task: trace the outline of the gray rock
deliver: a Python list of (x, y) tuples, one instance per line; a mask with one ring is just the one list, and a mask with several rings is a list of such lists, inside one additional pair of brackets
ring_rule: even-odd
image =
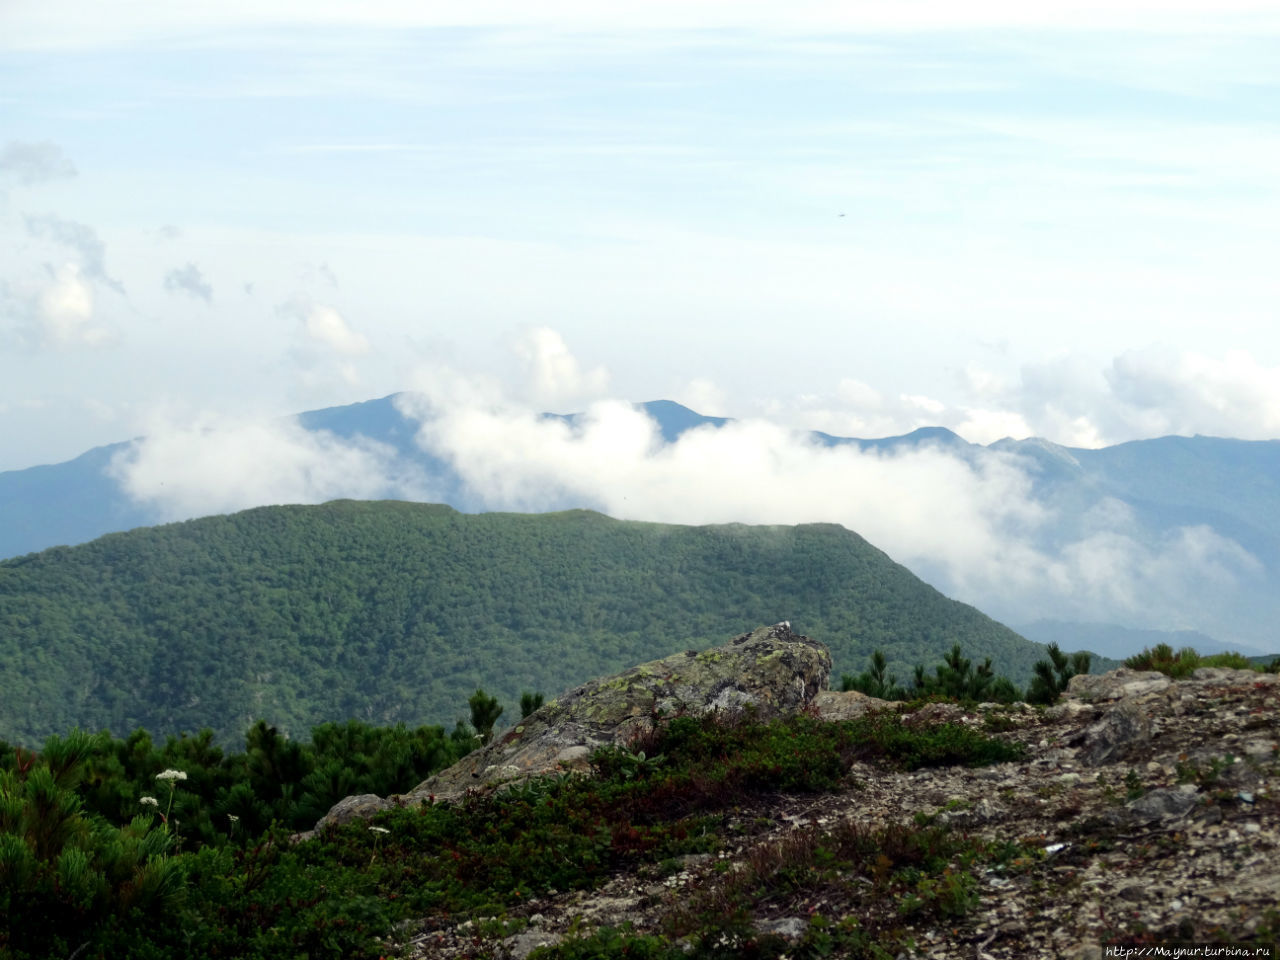
[(1083, 762), (1095, 766), (1119, 761), (1130, 755), (1135, 747), (1151, 739), (1151, 720), (1137, 705), (1127, 701), (1121, 701), (1105, 713), (1099, 720), (1071, 739), (1070, 743), (1080, 747), (1078, 756)]
[(1280, 683), (1280, 675), (1274, 674), (1262, 674), (1252, 670), (1246, 670), (1218, 667), (1201, 667), (1192, 672), (1192, 679), (1199, 682), (1227, 684), (1253, 684), (1258, 683), (1269, 686)]
[(374, 794), (364, 794), (345, 798), (334, 805), (326, 816), (325, 821), (339, 825), (357, 819), (368, 819), (377, 813), (390, 808), (390, 802)]
[(1181, 787), (1155, 789), (1129, 803), (1128, 808), (1138, 819), (1147, 821), (1180, 819), (1199, 804), (1199, 798), (1194, 788), (1188, 790)]
[(1167, 689), (1173, 682), (1168, 676), (1156, 671), (1138, 671), (1126, 668), (1098, 675), (1084, 674), (1073, 676), (1068, 683), (1067, 696), (1089, 702), (1115, 700), (1134, 697)]
[(819, 693), (812, 704), (822, 719), (830, 721), (839, 721), (856, 719), (870, 712), (887, 709), (897, 706), (897, 702), (891, 702), (872, 697), (858, 691), (832, 691), (826, 690)]

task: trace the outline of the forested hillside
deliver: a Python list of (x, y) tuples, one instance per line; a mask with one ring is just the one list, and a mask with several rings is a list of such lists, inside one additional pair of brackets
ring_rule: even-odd
[(209, 727), (223, 743), (239, 742), (251, 721), (262, 718), (300, 736), (316, 724), (353, 718), (379, 724), (447, 724), (466, 716), (466, 699), (479, 685), (500, 697), (511, 715), (522, 691), (557, 693), (582, 681), (680, 650), (717, 644), (756, 625), (783, 620), (832, 648), (836, 675), (861, 670), (876, 647), (904, 679), (915, 663), (933, 663), (957, 641), (976, 661), (989, 656), (999, 671), (1022, 683), (1043, 651), (979, 612), (944, 597), (855, 534), (835, 525), (690, 527), (617, 521), (592, 512), (465, 515), (437, 505), (340, 501), (320, 506), (271, 507), (107, 536), (83, 546), (53, 549), (0, 563), (0, 738), (33, 745), (77, 725), (122, 734), (141, 726), (159, 736)]

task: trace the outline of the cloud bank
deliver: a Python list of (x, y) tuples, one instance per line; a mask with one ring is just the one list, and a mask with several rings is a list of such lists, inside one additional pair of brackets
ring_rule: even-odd
[(592, 404), (575, 424), (539, 416), (532, 408), (512, 403), (454, 403), (439, 390), (404, 396), (401, 409), (422, 423), (419, 441), (427, 451), (451, 463), (470, 491), (491, 509), (537, 511), (586, 504), (618, 518), (692, 524), (736, 522), (767, 524), (834, 522), (858, 533), (944, 591), (1014, 623), (1046, 617), (1155, 623), (1172, 628), (1195, 622), (1206, 582), (1221, 591), (1259, 575), (1259, 563), (1238, 544), (1206, 527), (1179, 528), (1152, 541), (1132, 526), (1094, 531), (1055, 548), (1044, 545), (1056, 520), (1052, 508), (1033, 497), (1034, 465), (1017, 456), (983, 449), (965, 456), (934, 445), (888, 454), (819, 445), (811, 436), (757, 419), (688, 431), (675, 444), (663, 445), (655, 423), (628, 403), (610, 399)]
[[(1101, 499), (1083, 516), (1067, 516), (1035, 490), (1038, 467), (1030, 458), (1004, 449), (928, 444), (885, 451), (821, 443), (811, 434), (756, 417), (690, 430), (673, 443), (665, 443), (656, 423), (629, 402), (605, 396), (588, 403), (574, 420), (545, 416), (542, 400), (604, 389), (607, 372), (583, 368), (556, 331), (536, 328), (514, 345), (525, 379), (517, 382), (435, 366), (422, 372), (416, 390), (399, 395), (399, 411), (416, 424), (420, 450), (451, 467), (456, 478), (427, 477), (387, 446), (305, 431), (294, 422), (159, 426), (115, 462), (112, 470), (131, 497), (156, 504), (170, 519), (270, 503), (312, 503), (340, 497), (430, 500), (441, 490), (459, 483), (468, 502), (490, 510), (538, 511), (588, 506), (618, 518), (688, 524), (739, 522), (757, 524), (836, 523), (856, 532), (948, 594), (1015, 625), (1041, 618), (1100, 621), (1171, 629), (1208, 627), (1265, 573), (1259, 561), (1238, 543), (1205, 524), (1151, 530), (1121, 502)], [(1137, 410), (1170, 387), (1138, 354), (1114, 365)], [(1190, 410), (1200, 409), (1224, 368), (1191, 365), (1194, 376), (1178, 380)], [(841, 385), (847, 399), (872, 408), (892, 405), (862, 385)], [(929, 404), (910, 398), (894, 401), (937, 415)]]
[(130, 498), (150, 504), (168, 521), (276, 504), (319, 503), (338, 498), (373, 499), (389, 498), (430, 499), (432, 489), (398, 463), (393, 449), (367, 440), (347, 441), (324, 431), (308, 431), (292, 419), (267, 423), (210, 419), (196, 424), (155, 423), (144, 439), (136, 441), (114, 458), (109, 471)]

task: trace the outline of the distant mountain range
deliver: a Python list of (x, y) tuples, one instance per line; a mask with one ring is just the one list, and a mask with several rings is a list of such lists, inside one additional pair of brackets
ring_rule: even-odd
[(160, 736), (210, 727), (222, 743), (233, 743), (259, 717), (299, 737), (317, 724), (354, 718), (377, 724), (452, 723), (467, 716), (466, 698), (480, 685), (514, 711), (523, 690), (554, 696), (573, 685), (672, 653), (715, 645), (761, 624), (790, 620), (796, 630), (830, 645), (838, 685), (841, 672), (858, 673), (878, 647), (903, 682), (917, 663), (932, 669), (955, 642), (976, 665), (989, 657), (1001, 673), (1024, 685), (1044, 651), (971, 607), (948, 599), (855, 534), (833, 524), (684, 526), (614, 520), (589, 511), (540, 514), (461, 514), (448, 507), (398, 502), (339, 501), (319, 506), (271, 507), (109, 535), (82, 546), (52, 549), (0, 563), (0, 738), (32, 746), (73, 726), (125, 735), (139, 725)]
[[(1142, 567), (1136, 590), (1152, 595), (1129, 598), (1135, 613), (1122, 621), (1064, 596), (995, 589), (965, 598), (1034, 636), (1078, 637), (1107, 656), (1126, 656), (1134, 645), (1160, 636), (1177, 647), (1186, 631), (1205, 637), (1199, 643), (1267, 653), (1280, 649), (1275, 623), (1280, 622), (1280, 441), (1247, 441), (1201, 437), (1167, 437), (1096, 449), (1069, 448), (1038, 439), (972, 445), (944, 428), (925, 428), (900, 437), (861, 439), (812, 434), (818, 444), (830, 447), (849, 445), (886, 457), (929, 447), (974, 464), (993, 457), (1007, 457), (1027, 477), (1030, 499), (1043, 514), (1027, 541), (1045, 556), (1077, 557), (1090, 550), (1086, 571), (1101, 592), (1124, 565)], [(0, 556), (14, 556), (56, 545), (83, 543), (103, 534), (175, 519), (157, 503), (131, 499), (111, 465), (130, 455), (138, 440), (94, 449), (67, 463), (0, 473)], [(429, 478), (430, 497), (468, 513), (495, 508), (462, 480), (447, 459), (436, 456), (414, 442), (422, 423), (406, 415), (393, 397), (302, 413), (295, 421), (307, 431), (385, 445), (398, 474)], [(641, 405), (658, 426), (663, 443), (673, 444), (690, 429), (727, 424), (667, 400)], [(915, 572), (945, 592), (956, 593), (946, 571), (924, 558), (911, 561)], [(423, 499), (422, 494), (389, 483), (377, 496)], [(551, 508), (599, 507), (566, 495)], [(1163, 573), (1163, 565), (1180, 570), (1180, 579)], [(1163, 590), (1181, 603), (1168, 603), (1155, 591)], [(1036, 626), (1042, 620), (1066, 626)]]

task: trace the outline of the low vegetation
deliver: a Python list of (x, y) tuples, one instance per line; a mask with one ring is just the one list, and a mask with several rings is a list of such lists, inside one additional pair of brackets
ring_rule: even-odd
[[(911, 929), (960, 922), (979, 905), (979, 877), (1033, 870), (1044, 855), (1036, 839), (983, 840), (928, 814), (869, 825), (811, 822), (767, 843), (757, 833), (779, 797), (860, 789), (848, 772), (855, 761), (885, 769), (991, 764), (1022, 759), (1022, 746), (967, 723), (887, 711), (837, 723), (805, 715), (765, 723), (750, 716), (666, 717), (623, 748), (600, 749), (591, 756), (592, 776), (554, 775), (448, 805), (398, 806), (366, 821), (326, 826), (310, 841), (289, 840), (338, 798), (356, 792), (396, 795), (473, 748), (503, 708), (479, 689), (470, 699), (472, 726), (378, 729), (355, 722), (317, 727), (307, 743), (294, 743), (263, 722), (249, 729), (243, 752), (223, 753), (209, 731), (156, 744), (141, 729), (123, 740), (79, 731), (49, 739), (40, 752), (0, 745), (0, 960), (54, 957), (151, 960), (179, 955), (230, 958), (381, 958), (396, 955), (398, 931), (445, 935), (468, 921), (476, 933), (470, 956), (490, 957), (493, 938), (522, 930), (531, 900), (601, 885), (622, 873), (661, 879), (690, 855), (709, 855), (714, 866), (655, 932), (612, 927), (585, 931), (533, 954), (534, 960), (822, 957), (887, 958), (912, 948)], [(1003, 689), (984, 664), (976, 668), (956, 650), (926, 680), (937, 684), (926, 700), (953, 702)], [(785, 937), (759, 925), (761, 915), (801, 918)], [(1055, 687), (1077, 663), (1054, 656), (1047, 662)], [(1217, 774), (1189, 767), (1178, 774), (1202, 782)], [(868, 672), (877, 683), (892, 683), (874, 659)], [(542, 695), (525, 693), (521, 713), (535, 709)], [(1192, 658), (1154, 650), (1153, 663)]]
[(1259, 658), (1248, 658), (1241, 654), (1233, 652), (1202, 656), (1193, 648), (1186, 647), (1175, 652), (1170, 645), (1161, 643), (1126, 659), (1123, 666), (1137, 670), (1158, 671), (1176, 679), (1189, 676), (1199, 667), (1219, 667), (1235, 669), (1250, 669), (1260, 672), (1280, 673), (1280, 656), (1268, 663), (1261, 662)]
[[(444, 926), (469, 918), (505, 918), (532, 897), (600, 884), (621, 870), (651, 868), (684, 854), (724, 852), (738, 841), (725, 812), (780, 793), (819, 793), (839, 788), (854, 758), (904, 767), (994, 762), (1019, 756), (1018, 748), (954, 723), (907, 728), (895, 714), (834, 724), (803, 715), (773, 722), (675, 716), (622, 749), (600, 750), (591, 757), (595, 775), (550, 777), (457, 804), (392, 809), (370, 821), (327, 827), (316, 839), (294, 844), (286, 839), (340, 768), (353, 770), (347, 789), (404, 790), (475, 738), (469, 728), (447, 737), (440, 731), (376, 730), (358, 724), (315, 730), (311, 745), (291, 744), (263, 724), (250, 730), (246, 752), (223, 757), (207, 736), (173, 738), (157, 749), (141, 731), (123, 741), (81, 732), (51, 739), (40, 754), (7, 747), (0, 760), (0, 956), (7, 960), (76, 955), (80, 958), (238, 957), (381, 958), (396, 924), (409, 919)], [(745, 903), (754, 886), (831, 883), (841, 863), (865, 862), (875, 847), (892, 853), (868, 867), (882, 874), (882, 890), (907, 912), (963, 910), (967, 883), (951, 866), (956, 857), (987, 857), (925, 827), (910, 824), (882, 837), (815, 834), (752, 865), (753, 873), (696, 905), (662, 939), (607, 932), (561, 948), (560, 956), (664, 956), (672, 937), (690, 937), (704, 956), (718, 955), (720, 937), (748, 949), (724, 903)], [(849, 937), (837, 924), (820, 937)]]

